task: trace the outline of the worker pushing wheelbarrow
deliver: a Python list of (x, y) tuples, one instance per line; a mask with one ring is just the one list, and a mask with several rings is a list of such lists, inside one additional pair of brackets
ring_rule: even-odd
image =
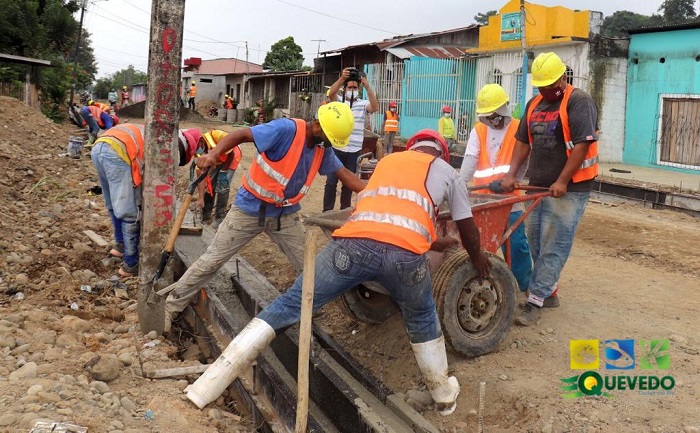
[[(500, 184), (496, 182), (489, 185), (469, 188), (473, 190), (491, 188), (496, 194), (470, 194), (471, 209), (474, 221), (479, 230), (482, 249), (490, 255), (491, 271), (487, 278), (480, 278), (466, 251), (462, 248), (452, 247), (443, 252), (429, 251), (429, 266), (433, 287), (433, 294), (447, 347), (460, 355), (472, 357), (482, 355), (496, 349), (505, 338), (513, 322), (517, 305), (518, 285), (510, 269), (510, 236), (529, 214), (549, 192), (541, 188), (522, 186), (517, 189), (531, 191), (529, 195), (504, 195), (498, 188)], [(369, 324), (378, 324), (400, 310), (382, 286), (375, 282), (366, 282), (338, 297), (336, 302), (344, 312), (354, 319)], [(352, 208), (305, 217), (305, 223), (321, 227), (328, 236), (343, 225), (351, 214)], [(459, 232), (448, 211), (438, 212), (436, 219), (437, 236), (459, 238)], [(508, 226), (509, 215), (513, 205), (522, 202), (530, 202), (521, 216), (512, 225)], [(360, 165), (359, 175), (363, 178), (368, 178), (377, 162), (371, 159), (368, 163)], [(496, 255), (502, 245), (506, 245), (503, 259)]]

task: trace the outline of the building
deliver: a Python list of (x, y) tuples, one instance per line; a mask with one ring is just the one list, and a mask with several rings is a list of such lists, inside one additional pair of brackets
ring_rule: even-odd
[[(626, 41), (617, 49), (610, 49), (610, 44), (601, 43), (599, 33), (603, 20), (602, 12), (568, 9), (560, 6), (548, 7), (527, 2), (525, 10), (526, 20), (521, 21), (520, 0), (511, 0), (500, 9), (497, 15), (491, 16), (487, 25), (480, 28), (478, 48), (467, 52), (477, 57), (477, 88), (492, 82), (501, 84), (509, 94), (515, 117), (521, 117), (525, 102), (538, 91), (532, 87), (530, 72), (523, 77), (523, 66), (528, 71), (533, 59), (540, 53), (552, 51), (560, 56), (567, 66), (567, 82), (590, 93), (599, 107), (599, 151), (601, 161), (621, 162), (624, 139), (627, 67), (626, 54)], [(527, 52), (527, 64), (523, 59)], [(525, 35), (524, 42), (522, 38), (523, 30)]]
[(0, 53), (0, 64), (5, 63), (26, 65), (27, 66), (24, 83), (10, 82), (0, 82), (0, 96), (10, 96), (22, 101), (27, 105), (33, 107), (40, 107), (40, 102), (39, 93), (35, 84), (37, 79), (38, 71), (39, 67), (52, 67), (51, 62), (47, 60), (32, 58)]
[(196, 82), (197, 92), (196, 101), (208, 101), (220, 107), (224, 100), (224, 96), (228, 94), (242, 105), (238, 108), (248, 107), (254, 105), (256, 101), (251, 101), (245, 87), (247, 74), (262, 73), (262, 66), (257, 64), (233, 58), (225, 58), (206, 60), (199, 58), (189, 58), (184, 60), (184, 67), (182, 75), (182, 85), (183, 99), (186, 99), (186, 93), (192, 82)]
[(627, 106), (624, 148), (622, 161), (627, 164), (696, 173), (700, 172), (700, 47), (700, 23), (644, 28), (629, 30), (630, 38), (627, 84)]

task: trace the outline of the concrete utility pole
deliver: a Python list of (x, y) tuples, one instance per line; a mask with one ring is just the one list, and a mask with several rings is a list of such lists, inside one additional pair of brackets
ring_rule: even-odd
[(78, 58), (83, 26), (83, 21), (87, 0), (83, 0), (81, 7), (81, 11), (78, 32), (76, 45), (73, 62), (72, 78), (72, 82), (70, 92), (69, 106), (72, 107), (73, 105), (73, 101), (76, 84), (78, 63)]
[(521, 99), (519, 102), (521, 106), (521, 118), (525, 116), (525, 109), (527, 101), (527, 91), (528, 59), (526, 38), (526, 14), (524, 0), (520, 0), (520, 10), (521, 32), (521, 44), (523, 56), (523, 60), (521, 80), (522, 86)]
[[(185, 0), (153, 0), (152, 5), (148, 73), (148, 90), (145, 113), (145, 167), (143, 179), (143, 197), (140, 248), (140, 270), (139, 275), (141, 282), (138, 295), (138, 309), (140, 326), (143, 333), (155, 330), (162, 334), (164, 322), (163, 317), (164, 311), (155, 311), (163, 308), (162, 302), (157, 309), (145, 302), (152, 290), (157, 290), (150, 282), (159, 263), (161, 253), (174, 220), (176, 168), (179, 162), (178, 139), (179, 113), (179, 100), (178, 89), (181, 72)], [(172, 281), (172, 268), (168, 267), (161, 281), (165, 283)]]

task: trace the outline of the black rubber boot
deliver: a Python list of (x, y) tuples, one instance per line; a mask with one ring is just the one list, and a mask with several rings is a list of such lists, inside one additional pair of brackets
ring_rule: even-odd
[(204, 204), (202, 210), (202, 216), (201, 216), (203, 224), (210, 224), (212, 221), (212, 213), (214, 206), (214, 197), (205, 192), (204, 197)]
[(230, 190), (224, 190), (216, 193), (216, 202), (214, 222), (212, 227), (216, 230), (226, 216), (228, 204), (228, 201)]

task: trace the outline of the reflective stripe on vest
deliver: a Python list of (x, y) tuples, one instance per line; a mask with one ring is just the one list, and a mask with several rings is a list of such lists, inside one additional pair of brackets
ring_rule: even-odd
[(144, 163), (144, 142), (142, 126), (138, 126), (133, 124), (126, 124), (113, 127), (106, 131), (104, 135), (97, 140), (97, 142), (102, 141), (108, 143), (124, 160), (124, 153), (128, 158), (128, 162), (131, 168), (132, 178), (134, 187), (138, 187), (142, 182), (142, 175)]
[[(489, 127), (479, 121), (475, 126), (475, 130), (479, 141), (480, 148), (477, 169), (474, 174), (473, 182), (475, 186), (486, 185), (490, 183), (504, 178), (510, 169), (510, 164), (516, 141), (515, 135), (520, 122), (516, 119), (511, 119), (506, 131), (504, 138), (496, 154), (495, 163), (492, 164), (487, 144)], [(472, 191), (475, 193), (488, 194), (492, 192), (487, 189)], [(508, 195), (520, 195), (520, 191), (514, 191)]]
[(384, 131), (387, 132), (397, 132), (398, 130), (398, 114), (389, 110), (390, 111), (386, 111), (386, 118)]
[(316, 145), (314, 151), (314, 157), (310, 169), (304, 184), (295, 197), (285, 199), (285, 190), (301, 159), (306, 145), (306, 122), (299, 119), (293, 119), (296, 125), (296, 132), (287, 153), (278, 161), (269, 160), (264, 152), (256, 156), (248, 172), (242, 179), (243, 187), (259, 199), (277, 206), (290, 206), (299, 202), (308, 191), (321, 165), (325, 151), (325, 149)]
[(99, 107), (92, 105), (88, 107), (92, 117), (95, 119), (98, 124), (99, 128), (104, 128), (104, 123), (101, 118), (101, 115), (102, 111)]
[(358, 196), (356, 208), (345, 225), (333, 232), (333, 237), (342, 238), (362, 238), (375, 240), (399, 247), (418, 254), (424, 254), (436, 238), (435, 223), (436, 208), (425, 186), (430, 167), (436, 157), (420, 152), (407, 151), (385, 156), (378, 164), (365, 189)]
[[(599, 158), (597, 141), (592, 141), (589, 146), (583, 162), (579, 169), (573, 175), (571, 180), (575, 183), (588, 180), (593, 179), (598, 175), (598, 164)], [(559, 109), (559, 112), (565, 144), (567, 157), (570, 157), (571, 153), (575, 146), (572, 140), (568, 116), (567, 107), (570, 96), (575, 88), (571, 85), (567, 84)], [(528, 133), (531, 145), (533, 140), (530, 130), (530, 122), (531, 116), (537, 106), (543, 99), (542, 95), (538, 94), (530, 104), (527, 114)]]

